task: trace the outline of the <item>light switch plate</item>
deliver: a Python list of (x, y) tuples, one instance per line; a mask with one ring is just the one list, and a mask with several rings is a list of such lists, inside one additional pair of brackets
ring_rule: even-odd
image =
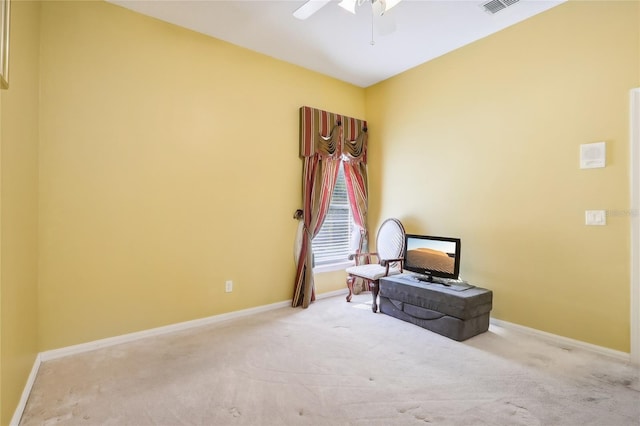
[(588, 225), (598, 225), (596, 226), (606, 225), (606, 210), (585, 210), (585, 224)]
[(595, 143), (584, 144), (580, 145), (580, 166), (582, 169), (595, 168), (600, 168), (605, 167), (606, 163), (606, 142), (597, 142)]

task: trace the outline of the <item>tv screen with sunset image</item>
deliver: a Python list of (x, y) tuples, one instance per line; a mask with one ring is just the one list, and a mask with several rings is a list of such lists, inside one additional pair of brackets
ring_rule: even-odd
[(439, 250), (435, 250), (427, 248), (416, 248), (418, 249), (408, 250), (407, 255), (407, 262), (421, 269), (446, 273), (450, 274), (454, 272), (454, 253), (447, 253)]
[(454, 238), (419, 236), (421, 235), (407, 235), (406, 242), (405, 265), (405, 269), (418, 273), (431, 275), (439, 277), (457, 278), (459, 270), (460, 240)]

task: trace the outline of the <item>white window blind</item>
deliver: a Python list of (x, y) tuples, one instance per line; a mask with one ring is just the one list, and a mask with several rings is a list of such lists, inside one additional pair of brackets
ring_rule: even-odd
[(312, 241), (312, 245), (315, 263), (316, 266), (343, 262), (348, 260), (348, 256), (351, 252), (351, 236), (353, 225), (353, 221), (349, 205), (343, 167), (341, 164), (337, 180), (330, 203), (329, 210), (320, 231)]

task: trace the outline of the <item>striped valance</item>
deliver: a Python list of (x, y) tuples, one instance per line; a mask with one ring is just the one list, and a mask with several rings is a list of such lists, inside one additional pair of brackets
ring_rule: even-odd
[(305, 106), (300, 108), (300, 156), (307, 157), (318, 154), (324, 157), (338, 157), (342, 156), (348, 161), (366, 162), (367, 140), (367, 121), (353, 118)]

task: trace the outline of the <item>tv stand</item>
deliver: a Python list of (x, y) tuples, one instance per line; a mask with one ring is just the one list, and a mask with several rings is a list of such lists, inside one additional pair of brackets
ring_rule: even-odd
[(487, 289), (473, 286), (463, 289), (457, 287), (462, 287), (452, 282), (447, 286), (436, 285), (420, 280), (415, 276), (409, 279), (407, 275), (400, 274), (381, 278), (379, 282), (380, 312), (385, 314), (421, 327), (458, 341), (462, 341), (488, 330), (492, 303), (492, 291)]

